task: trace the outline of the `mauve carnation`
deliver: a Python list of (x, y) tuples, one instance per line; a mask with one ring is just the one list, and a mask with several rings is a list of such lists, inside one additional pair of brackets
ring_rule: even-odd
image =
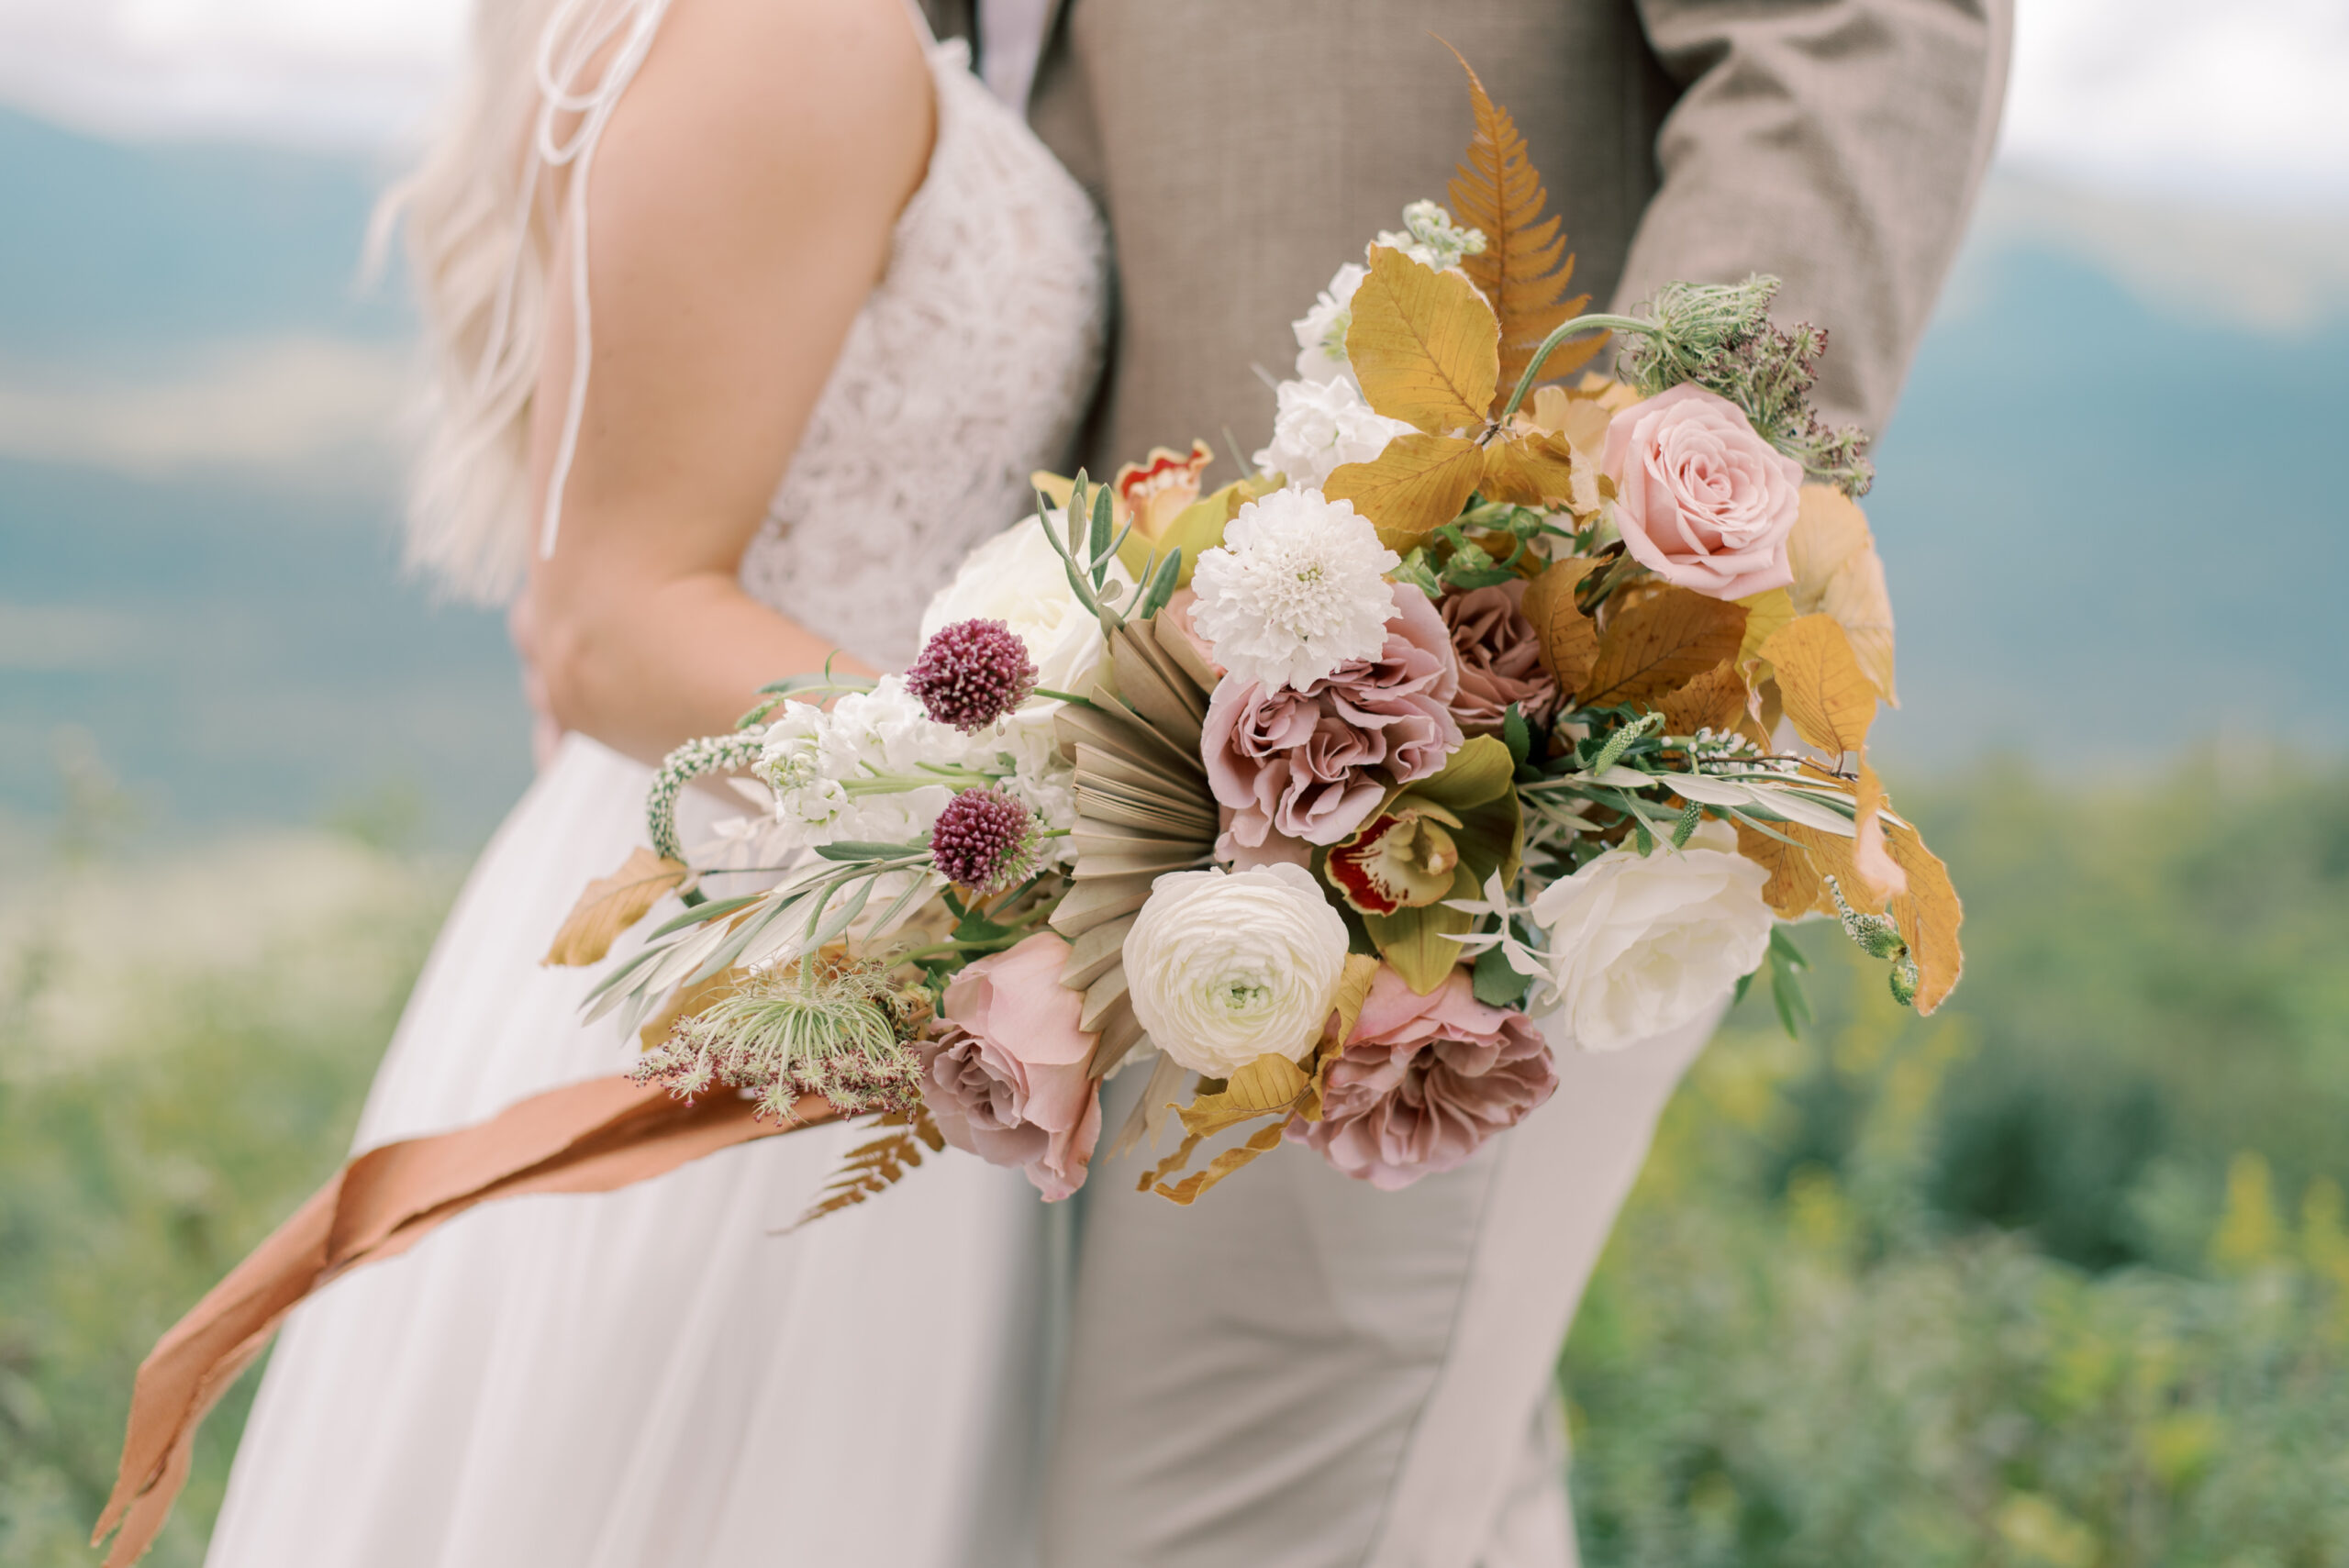
[(1274, 831), (1313, 844), (1335, 843), (1361, 826), (1392, 787), (1437, 773), (1464, 738), (1451, 710), (1461, 679), (1449, 629), (1432, 605), (1418, 588), (1397, 584), (1385, 647), (1377, 659), (1351, 662), (1301, 689), (1268, 692), (1259, 684), (1229, 677), (1218, 685), (1206, 717), (1202, 751), (1213, 794), (1232, 813), (1229, 832), (1238, 846), (1260, 847)]
[(970, 964), (949, 984), (933, 1034), (912, 1046), (921, 1061), (923, 1100), (949, 1144), (998, 1165), (1019, 1166), (1048, 1201), (1067, 1197), (1083, 1184), (1103, 1121), (1098, 1094), (1086, 1071), (1098, 1035), (1079, 1029), (1084, 996), (1059, 983), (1070, 949), (1065, 940), (1046, 931)]
[(1518, 705), (1530, 725), (1537, 727), (1548, 717), (1557, 698), (1554, 680), (1541, 667), (1536, 630), (1520, 609), (1526, 585), (1521, 579), (1453, 595), (1443, 601), (1441, 611), (1450, 631), (1460, 671), (1459, 691), (1451, 709), (1466, 735), (1497, 735), (1509, 705)]
[(1314, 1147), (1339, 1172), (1386, 1190), (1400, 1189), (1425, 1175), (1456, 1168), (1493, 1135), (1512, 1127), (1547, 1100), (1558, 1085), (1554, 1060), (1541, 1032), (1524, 1014), (1476, 1002), (1468, 971), (1456, 968), (1434, 993), (1420, 996), (1393, 970), (1382, 966), (1343, 1051), (1328, 1070), (1319, 1122), (1290, 1121), (1286, 1136)]
[(1694, 384), (1683, 384), (1616, 414), (1608, 428), (1601, 466), (1617, 489), (1615, 518), (1630, 554), (1668, 582), (1719, 599), (1736, 599), (1792, 584), (1787, 543), (1797, 519), (1803, 467), (1770, 445), (1734, 403)]

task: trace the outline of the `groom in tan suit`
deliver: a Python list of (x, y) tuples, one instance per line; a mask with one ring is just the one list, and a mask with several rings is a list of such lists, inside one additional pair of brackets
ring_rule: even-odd
[[(1025, 30), (1038, 50), (1030, 119), (1105, 208), (1118, 255), (1118, 338), (1086, 453), (1093, 472), (1230, 427), (1246, 449), (1268, 430), (1272, 400), (1252, 366), (1285, 367), (1295, 350), (1288, 322), (1410, 199), (1438, 197), (1471, 128), (1464, 80), (1436, 34), (1460, 50), (1524, 132), (1578, 260), (1575, 284), (1602, 308), (1628, 309), (1664, 282), (1780, 275), (1779, 320), (1810, 319), (1832, 333), (1818, 395), (1829, 417), (1882, 428), (1959, 238), (1994, 134), (2007, 58), (2010, 0), (938, 0), (948, 31), (974, 25), (990, 81), (1019, 80), (987, 48)], [(1284, 1151), (1187, 1211), (1134, 1193), (1133, 1157), (1096, 1169), (1080, 1221), (1074, 1318), (1046, 1507), (1046, 1568), (1557, 1568), (1575, 1561), (1546, 1383), (1575, 1305), (1671, 1089), (1711, 1030), (1705, 1025), (1612, 1056), (1561, 1051), (1561, 1089), (1544, 1108), (1460, 1170), (1390, 1195), (1345, 1180), (1300, 1151)], [(1119, 1126), (1142, 1073), (1114, 1083), (1107, 1125)]]

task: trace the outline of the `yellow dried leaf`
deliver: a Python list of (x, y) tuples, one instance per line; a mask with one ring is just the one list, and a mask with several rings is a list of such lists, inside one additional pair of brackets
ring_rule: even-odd
[(1595, 481), (1579, 471), (1574, 450), (1565, 439), (1528, 428), (1503, 432), (1485, 446), (1483, 477), (1477, 488), (1486, 499), (1537, 507), (1555, 503), (1571, 504), (1575, 498), (1579, 478), (1583, 489), (1595, 491)]
[(1211, 1137), (1244, 1121), (1269, 1115), (1288, 1116), (1310, 1087), (1310, 1077), (1297, 1062), (1278, 1054), (1265, 1053), (1236, 1072), (1219, 1093), (1202, 1094), (1177, 1112), (1187, 1132), (1201, 1138)]
[(1353, 296), (1347, 342), (1348, 356), (1365, 398), (1375, 411), (1438, 435), (1482, 425), (1492, 401), (1498, 375), (1498, 328), (1492, 311), (1465, 277), (1428, 268), (1392, 248), (1373, 247), (1368, 273)]
[[(1377, 957), (1351, 952), (1346, 957), (1332, 1006), (1333, 1020), (1325, 1034), (1325, 1043), (1341, 1049), (1359, 1018), (1380, 965)], [(1324, 1051), (1325, 1058), (1332, 1052)]]
[[(1521, 134), (1506, 110), (1492, 101), (1473, 68), (1453, 50), (1468, 77), (1475, 121), (1474, 136), (1450, 183), (1448, 195), (1458, 221), (1482, 230), (1487, 242), (1482, 253), (1462, 258), (1462, 267), (1491, 303), (1500, 328), (1500, 386), (1505, 395), (1522, 375), (1534, 351), (1550, 331), (1587, 306), (1588, 295), (1562, 298), (1575, 271), (1558, 216), (1542, 217), (1546, 195)], [(1595, 357), (1606, 341), (1605, 333), (1563, 344), (1544, 362), (1542, 374), (1559, 378)]]
[(1597, 625), (1575, 606), (1575, 588), (1599, 563), (1579, 558), (1555, 561), (1528, 584), (1520, 609), (1535, 628), (1541, 664), (1563, 692), (1575, 692), (1588, 675), (1598, 655), (1598, 639)]
[(1816, 614), (1799, 617), (1765, 640), (1759, 651), (1771, 665), (1786, 713), (1805, 742), (1833, 755), (1863, 750), (1878, 699), (1876, 688), (1861, 669), (1842, 629), (1829, 617)]
[(1896, 921), (1919, 967), (1920, 985), (1913, 1003), (1920, 1015), (1930, 1015), (1943, 1002), (1961, 978), (1963, 961), (1960, 934), (1964, 910), (1943, 862), (1925, 847), (1913, 827), (1888, 822), (1884, 825), (1887, 852), (1905, 873), (1907, 889), (1894, 897), (1887, 909)]
[(1748, 609), (1748, 620), (1737, 656), (1738, 668), (1750, 684), (1757, 685), (1768, 675), (1767, 667), (1760, 653), (1761, 645), (1795, 618), (1796, 613), (1787, 589), (1774, 589), (1737, 601)]
[(1736, 653), (1747, 621), (1744, 607), (1667, 584), (1659, 591), (1616, 613), (1600, 639), (1597, 659), (1577, 700), (1585, 705), (1611, 705), (1657, 701)]
[(602, 962), (618, 937), (645, 916), (666, 894), (682, 884), (689, 871), (684, 864), (660, 856), (648, 848), (638, 847), (613, 875), (590, 883), (562, 924), (541, 962), (551, 965), (580, 966)]
[(1664, 715), (1666, 735), (1693, 736), (1700, 728), (1727, 732), (1748, 710), (1749, 692), (1733, 659), (1726, 659), (1653, 705)]
[(1788, 540), (1788, 558), (1796, 579), (1787, 593), (1796, 614), (1824, 613), (1842, 627), (1864, 672), (1885, 699), (1896, 705), (1894, 619), (1883, 569), (1865, 517), (1858, 506), (1835, 486), (1813, 484), (1802, 487), (1798, 522)]
[(1408, 551), (1430, 530), (1453, 521), (1484, 473), (1484, 452), (1473, 440), (1413, 432), (1394, 439), (1377, 459), (1368, 462), (1340, 465), (1322, 487), (1327, 499), (1351, 501), (1357, 511), (1372, 521), (1382, 542), (1399, 551)]
[(1823, 882), (1806, 851), (1798, 845), (1784, 842), (1742, 821), (1734, 824), (1740, 854), (1770, 873), (1762, 892), (1765, 903), (1780, 918), (1791, 920), (1831, 906)]

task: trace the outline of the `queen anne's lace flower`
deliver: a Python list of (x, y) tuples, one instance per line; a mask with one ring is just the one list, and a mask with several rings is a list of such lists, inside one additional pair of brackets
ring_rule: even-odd
[(1230, 679), (1256, 683), (1269, 690), (1307, 686), (1350, 661), (1374, 659), (1386, 645), (1387, 622), (1395, 608), (1393, 591), (1382, 575), (1398, 565), (1400, 557), (1379, 543), (1372, 525), (1344, 501), (1328, 502), (1319, 492), (1282, 490), (1243, 506), (1226, 529), (1222, 545), (1200, 555), (1194, 579), (1193, 625), (1209, 639)]
[(1375, 461), (1393, 439), (1414, 429), (1408, 423), (1381, 416), (1369, 406), (1349, 376), (1326, 382), (1289, 381), (1276, 386), (1276, 411), (1272, 442), (1252, 457), (1257, 469), (1283, 474), (1291, 487), (1319, 491), (1340, 465)]

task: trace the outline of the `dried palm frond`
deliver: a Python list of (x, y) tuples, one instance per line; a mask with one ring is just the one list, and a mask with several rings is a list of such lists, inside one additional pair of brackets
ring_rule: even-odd
[(1160, 639), (1155, 617), (1127, 622), (1109, 633), (1110, 656), (1084, 705), (1067, 704), (1057, 717), (1060, 740), (1075, 767), (1074, 885), (1053, 913), (1051, 925), (1073, 945), (1062, 983), (1085, 993), (1081, 1027), (1102, 1036), (1091, 1068), (1097, 1078), (1125, 1058), (1144, 1038), (1131, 1006), (1121, 960), (1122, 942), (1159, 875), (1209, 865), (1220, 819), (1198, 754), (1212, 676), (1176, 637)]

